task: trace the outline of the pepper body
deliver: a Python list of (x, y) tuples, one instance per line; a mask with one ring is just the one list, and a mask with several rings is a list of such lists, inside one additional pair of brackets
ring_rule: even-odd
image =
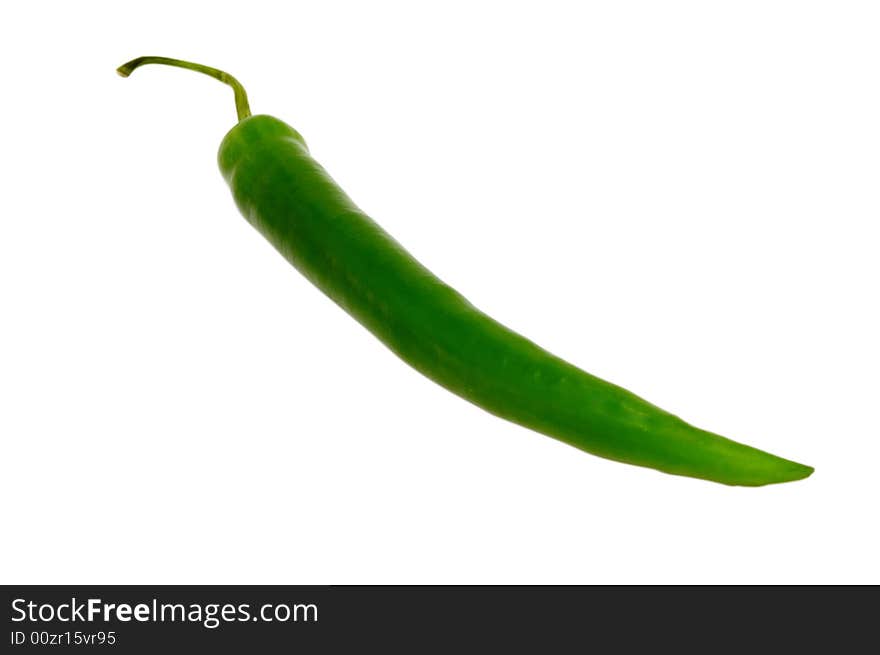
[(310, 154), (304, 140), (293, 128), (274, 117), (259, 115), (245, 118), (226, 135), (218, 154), (220, 168), (243, 215), (291, 264), (412, 367), (444, 387), (493, 414), (548, 435), (593, 454), (618, 461), (727, 484), (755, 486), (799, 479), (811, 474), (811, 468), (694, 427), (624, 389), (600, 379), (555, 356), (487, 316), (424, 267), (352, 202)]

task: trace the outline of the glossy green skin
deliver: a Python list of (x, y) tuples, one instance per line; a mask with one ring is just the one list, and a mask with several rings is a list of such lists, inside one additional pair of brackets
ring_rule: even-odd
[(556, 438), (598, 456), (667, 472), (734, 485), (761, 485), (805, 478), (813, 469), (696, 428), (623, 389), (595, 377), (553, 355), (480, 312), (461, 295), (432, 274), (355, 205), (311, 156), (301, 136), (291, 127), (269, 115), (247, 117), (228, 133), (219, 150), (219, 165), (242, 213), (295, 267), (406, 362), (437, 383), (491, 413)]

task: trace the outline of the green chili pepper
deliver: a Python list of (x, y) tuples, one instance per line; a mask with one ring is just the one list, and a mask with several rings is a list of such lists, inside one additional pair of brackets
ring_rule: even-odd
[(409, 365), (444, 387), (493, 414), (551, 436), (590, 453), (613, 460), (726, 484), (755, 486), (797, 480), (809, 476), (814, 469), (694, 427), (624, 389), (589, 374), (546, 351), (477, 310), (463, 296), (437, 278), (352, 202), (311, 155), (301, 135), (282, 121), (267, 115), (251, 116), (245, 91), (234, 77), (210, 67), (162, 57), (140, 57), (119, 67), (119, 74), (127, 77), (136, 67), (152, 63), (182, 67), (215, 77), (233, 87), (239, 122), (225, 135), (219, 150), (219, 166), (243, 215), (290, 263)]

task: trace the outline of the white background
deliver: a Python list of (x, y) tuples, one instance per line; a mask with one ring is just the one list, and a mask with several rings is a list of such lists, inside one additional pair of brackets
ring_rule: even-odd
[[(0, 221), (0, 581), (9, 583), (880, 583), (878, 394), (880, 155), (880, 12), (875, 2), (368, 2), (152, 2), (146, 3), (3, 3), (0, 15), (2, 217)], [(235, 119), (231, 91), (211, 78), (163, 67), (144, 68), (125, 81), (113, 73), (117, 64), (144, 53), (187, 58), (227, 69), (246, 84), (255, 113), (271, 113), (296, 126), (343, 189), (423, 262), (490, 314), (561, 356), (705, 428), (817, 467), (810, 480), (756, 489), (733, 488), (612, 463), (488, 415), (416, 374), (299, 275), (240, 217), (216, 166), (216, 147)]]

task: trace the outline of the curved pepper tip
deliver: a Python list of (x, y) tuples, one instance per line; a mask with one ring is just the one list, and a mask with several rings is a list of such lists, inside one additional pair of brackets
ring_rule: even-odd
[(793, 462), (790, 462), (790, 465), (781, 470), (778, 470), (771, 478), (753, 486), (762, 486), (772, 484), (792, 482), (804, 479), (810, 477), (815, 471), (814, 467)]
[(811, 466), (799, 464), (792, 474), (791, 481), (799, 480), (804, 479), (811, 476), (814, 472), (815, 468)]

